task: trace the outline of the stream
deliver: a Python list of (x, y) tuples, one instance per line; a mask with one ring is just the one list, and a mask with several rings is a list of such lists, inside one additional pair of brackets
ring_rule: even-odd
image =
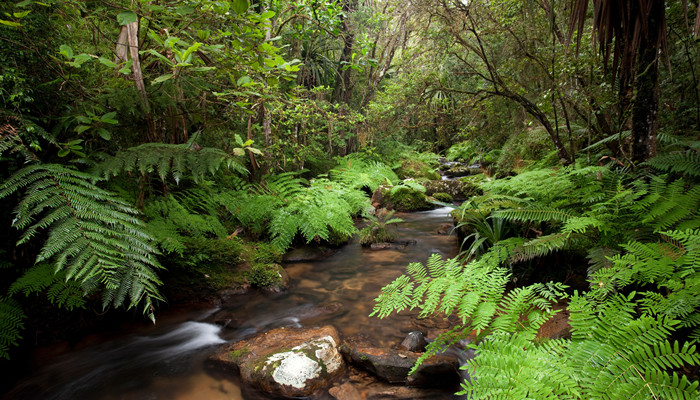
[(34, 374), (20, 381), (4, 399), (97, 399), (101, 400), (136, 399), (265, 399), (264, 395), (241, 386), (237, 377), (208, 371), (205, 367), (205, 359), (225, 342), (235, 341), (277, 327), (306, 327), (334, 325), (342, 337), (361, 334), (378, 347), (389, 347), (400, 343), (409, 331), (418, 329), (412, 314), (393, 315), (383, 320), (368, 317), (381, 288), (403, 273), (409, 262), (424, 262), (433, 253), (453, 258), (459, 250), (456, 237), (435, 233), (439, 225), (451, 222), (448, 207), (423, 212), (395, 214), (405, 221), (397, 225), (397, 243), (405, 243), (386, 250), (363, 249), (355, 239), (324, 260), (284, 264), (291, 279), (290, 290), (276, 295), (266, 295), (257, 291), (234, 297), (216, 309), (183, 311), (176, 317), (159, 319), (156, 326), (146, 331), (127, 332), (115, 339), (73, 351), (51, 360), (35, 370)]

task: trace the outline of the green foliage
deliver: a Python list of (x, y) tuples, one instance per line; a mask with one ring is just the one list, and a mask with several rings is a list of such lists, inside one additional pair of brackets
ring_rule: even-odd
[(339, 161), (338, 166), (331, 171), (331, 178), (349, 188), (361, 189), (366, 187), (373, 192), (382, 184), (396, 184), (399, 180), (396, 174), (386, 165), (377, 161), (365, 161), (362, 157), (347, 156)]
[(453, 161), (468, 162), (482, 152), (479, 149), (475, 147), (473, 143), (469, 141), (462, 141), (464, 142), (459, 142), (453, 145), (447, 150), (446, 157), (447, 161)]
[(676, 323), (671, 320), (646, 317), (636, 318), (632, 305), (627, 298), (618, 297), (600, 306), (582, 297), (576, 294), (570, 301), (572, 340), (559, 339), (537, 344), (518, 334), (511, 336), (505, 333), (494, 334), (477, 347), (477, 357), (467, 362), (467, 368), (473, 380), (463, 383), (463, 393), (476, 400), (505, 396), (516, 399), (537, 398), (594, 398), (609, 399), (632, 398), (659, 398), (696, 399), (698, 382), (691, 382), (673, 370), (688, 365), (697, 365), (700, 361), (694, 345), (671, 342), (666, 339)]
[(661, 241), (655, 243), (631, 242), (621, 246), (624, 252), (609, 258), (610, 263), (607, 267), (598, 269), (591, 277), (593, 293), (597, 298), (605, 298), (628, 286), (634, 284), (641, 288), (639, 302), (645, 313), (681, 321), (679, 327), (692, 329), (688, 336), (694, 341), (700, 340), (700, 230), (661, 231)]
[(142, 303), (144, 313), (153, 318), (152, 301), (161, 299), (156, 286), (160, 283), (154, 271), (161, 267), (156, 259), (157, 251), (150, 243), (151, 238), (142, 227), (138, 217), (138, 212), (110, 193), (97, 187), (91, 183), (93, 176), (54, 164), (40, 164), (26, 167), (15, 174), (5, 183), (0, 191), (0, 199), (24, 189), (24, 195), (15, 212), (16, 216), (13, 225), (24, 232), (18, 242), (18, 246), (31, 240), (42, 230), (46, 229), (49, 233), (35, 262), (52, 261), (56, 272), (65, 272), (65, 279), (77, 282), (86, 293), (102, 291), (103, 307), (111, 305), (132, 307)]
[(12, 296), (21, 293), (27, 296), (38, 293), (44, 293), (51, 303), (69, 310), (83, 307), (86, 302), (84, 298), (84, 291), (79, 282), (72, 280), (68, 280), (65, 271), (56, 272), (54, 265), (47, 262), (43, 262), (37, 264), (28, 270), (19, 278), (11, 284), (7, 294)]
[(263, 288), (273, 286), (281, 283), (281, 277), (278, 271), (279, 265), (275, 264), (253, 264), (247, 278), (251, 284), (257, 287)]
[(301, 193), (288, 200), (284, 207), (274, 211), (268, 228), (273, 238), (272, 243), (280, 249), (288, 248), (298, 231), (307, 243), (313, 240), (329, 240), (332, 231), (343, 235), (350, 236), (356, 232), (352, 216), (364, 211), (368, 206), (368, 199), (362, 192), (355, 190), (347, 190), (335, 182), (324, 179), (316, 179)]
[(162, 198), (153, 199), (146, 204), (143, 211), (148, 221), (147, 226), (150, 233), (154, 236), (162, 250), (167, 253), (177, 253), (181, 255), (186, 250), (185, 242), (187, 237), (213, 237), (218, 238), (226, 236), (226, 229), (222, 224), (218, 214), (217, 195), (204, 188), (186, 190), (170, 194)]
[(359, 232), (360, 244), (364, 246), (368, 246), (375, 243), (393, 242), (395, 239), (395, 233), (386, 226), (402, 222), (403, 220), (399, 218), (392, 218), (395, 212), (394, 210), (390, 211), (383, 209), (377, 210), (375, 215), (369, 214), (365, 216), (370, 223)]
[(440, 180), (440, 175), (435, 171), (435, 167), (429, 163), (420, 160), (416, 158), (409, 158), (401, 161), (400, 165), (396, 170), (397, 176), (401, 179), (406, 179), (408, 178), (422, 180)]
[(178, 184), (183, 177), (191, 177), (200, 182), (208, 175), (214, 175), (223, 165), (229, 169), (247, 175), (247, 171), (237, 156), (229, 154), (220, 149), (195, 147), (191, 144), (174, 145), (159, 143), (147, 143), (124, 150), (110, 157), (95, 167), (93, 174), (107, 178), (124, 173), (136, 173), (144, 175), (156, 172), (162, 181), (171, 176)]
[(693, 150), (688, 150), (685, 152), (677, 152), (660, 155), (649, 160), (645, 163), (660, 171), (682, 174), (680, 175), (687, 175), (696, 178), (700, 177), (700, 153)]
[(9, 350), (11, 346), (16, 346), (21, 338), (21, 331), (24, 327), (23, 321), (26, 317), (22, 309), (17, 301), (8, 297), (0, 298), (0, 322), (0, 357), (2, 358), (9, 359)]
[(485, 258), (465, 264), (458, 259), (443, 260), (439, 255), (435, 254), (428, 259), (427, 264), (412, 263), (406, 268), (407, 274), (401, 276), (383, 288), (380, 296), (375, 299), (376, 304), (370, 316), (386, 317), (393, 312), (407, 310), (420, 309), (419, 317), (426, 317), (435, 314), (448, 316), (454, 313), (462, 320), (456, 329), (444, 338), (429, 345), (424, 356), (419, 359), (419, 363), (440, 350), (445, 343), (454, 343), (475, 331), (479, 340), (493, 333), (501, 332), (511, 334), (518, 332), (532, 340), (540, 326), (553, 314), (552, 302), (562, 295), (565, 286), (557, 283), (536, 284), (506, 292), (509, 275), (507, 269), (497, 267), (487, 262), (490, 258)]

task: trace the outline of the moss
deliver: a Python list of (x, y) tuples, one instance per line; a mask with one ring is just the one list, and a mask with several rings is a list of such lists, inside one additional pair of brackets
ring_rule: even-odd
[(243, 348), (229, 352), (228, 355), (229, 358), (235, 361), (236, 360), (243, 357), (247, 356), (251, 351), (249, 347), (245, 346)]
[(453, 198), (450, 194), (443, 192), (438, 192), (433, 194), (433, 198), (434, 198), (438, 201), (446, 203), (451, 203), (453, 202)]
[(282, 279), (278, 270), (279, 265), (275, 264), (254, 264), (248, 273), (248, 280), (253, 285), (260, 288), (273, 286), (282, 283)]
[(398, 189), (400, 190), (393, 190), (389, 192), (391, 202), (394, 208), (401, 211), (413, 211), (430, 209), (431, 205), (427, 200), (426, 195), (422, 192), (406, 186)]
[(269, 243), (263, 242), (251, 242), (246, 245), (242, 255), (243, 258), (247, 260), (252, 264), (266, 264), (279, 263), (281, 262), (283, 253), (275, 246)]

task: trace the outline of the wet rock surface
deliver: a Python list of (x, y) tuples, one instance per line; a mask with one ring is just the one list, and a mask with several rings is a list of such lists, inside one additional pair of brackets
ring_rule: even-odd
[(344, 370), (344, 362), (336, 346), (340, 341), (337, 331), (331, 325), (320, 328), (302, 329), (278, 328), (222, 348), (218, 353), (210, 357), (210, 366), (239, 372), (243, 382), (273, 396), (291, 398), (308, 396), (330, 387), (332, 383)]
[(410, 351), (404, 349), (400, 350), (389, 348), (373, 347), (361, 337), (356, 337), (347, 339), (340, 348), (342, 354), (353, 366), (370, 373), (387, 382), (397, 384), (399, 383), (422, 387), (435, 387), (444, 388), (458, 385), (460, 379), (458, 358), (451, 355), (436, 355), (423, 362), (418, 368), (414, 374), (409, 375), (409, 372), (422, 353)]
[(428, 343), (424, 335), (419, 331), (411, 331), (406, 337), (401, 344), (401, 347), (406, 350), (413, 352), (424, 352), (426, 347)]

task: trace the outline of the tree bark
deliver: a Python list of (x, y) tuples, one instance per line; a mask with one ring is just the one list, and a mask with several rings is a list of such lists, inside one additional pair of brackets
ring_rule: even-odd
[(635, 77), (635, 96), (632, 108), (632, 136), (633, 140), (632, 159), (635, 163), (643, 162), (656, 155), (657, 145), (659, 86), (659, 50), (658, 45), (661, 25), (665, 16), (665, 6), (663, 0), (652, 0), (647, 20), (648, 28), (646, 32), (642, 33), (641, 41), (637, 55)]

